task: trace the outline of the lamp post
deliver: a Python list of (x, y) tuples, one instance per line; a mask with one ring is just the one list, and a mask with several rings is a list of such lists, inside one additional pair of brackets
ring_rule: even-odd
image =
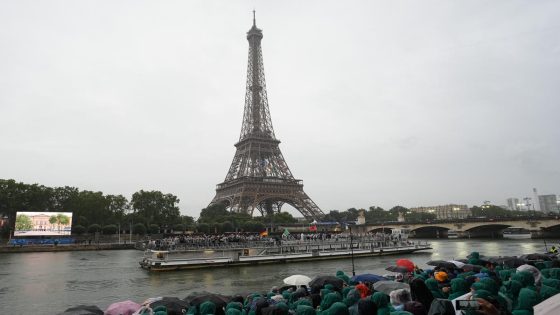
[(353, 237), (352, 230), (351, 226), (347, 224), (348, 229), (349, 227), (350, 237), (350, 243), (351, 253), (352, 271), (352, 275), (355, 276), (354, 256), (353, 249)]

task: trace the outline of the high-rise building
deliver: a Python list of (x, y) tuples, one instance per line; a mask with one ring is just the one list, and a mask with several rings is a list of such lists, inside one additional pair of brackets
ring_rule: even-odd
[(440, 220), (453, 219), (462, 219), (466, 218), (471, 215), (471, 210), (465, 205), (450, 204), (448, 205), (443, 205), (427, 207), (416, 207), (408, 209), (413, 212), (430, 213), (436, 215), (436, 219)]
[(517, 198), (511, 197), (513, 198), (509, 198), (506, 200), (507, 204), (507, 209), (510, 210), (516, 210), (516, 211), (520, 210), (520, 203), (518, 198)]
[(533, 210), (537, 211), (541, 211), (542, 210), (540, 206), (539, 200), (538, 193), (536, 188), (533, 188), (533, 196), (534, 194), (533, 202)]
[(539, 195), (538, 198), (538, 203), (540, 206), (541, 211), (546, 212), (559, 212), (558, 208), (560, 205), (556, 202), (558, 201), (557, 196), (553, 194), (548, 194), (550, 195)]

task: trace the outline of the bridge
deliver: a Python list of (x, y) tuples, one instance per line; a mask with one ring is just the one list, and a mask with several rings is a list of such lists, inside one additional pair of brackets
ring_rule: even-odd
[(410, 230), (412, 236), (423, 237), (438, 237), (447, 235), (447, 231), (452, 230), (457, 231), (460, 237), (491, 237), (498, 236), (502, 230), (508, 227), (520, 227), (530, 230), (534, 236), (560, 237), (560, 217), (528, 217), (481, 219), (440, 220), (436, 221), (418, 223), (402, 222), (389, 222), (358, 225), (352, 227), (353, 232), (359, 234), (363, 234), (371, 232), (386, 232), (393, 229), (406, 229)]

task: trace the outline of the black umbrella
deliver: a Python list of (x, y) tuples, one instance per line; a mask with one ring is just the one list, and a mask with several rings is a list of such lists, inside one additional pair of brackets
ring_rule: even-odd
[(386, 268), (385, 269), (385, 270), (393, 272), (401, 273), (405, 273), (409, 272), (408, 268), (403, 266), (390, 266)]
[(323, 288), (326, 284), (330, 284), (334, 286), (337, 290), (341, 290), (343, 286), (343, 280), (338, 278), (334, 276), (319, 276), (315, 278), (309, 283), (309, 287), (316, 288)]
[(544, 254), (536, 253), (532, 253), (534, 254), (529, 254), (520, 256), (520, 258), (530, 261), (548, 261), (553, 260), (548, 255)]
[(521, 265), (526, 264), (527, 260), (514, 256), (505, 256), (503, 257), (487, 257), (488, 261), (494, 264), (504, 265), (511, 268), (515, 268)]
[(97, 306), (91, 305), (81, 305), (69, 308), (65, 311), (63, 313), (59, 313), (59, 315), (102, 315), (104, 314), (103, 310), (99, 309)]
[(187, 302), (175, 297), (163, 297), (162, 299), (152, 302), (149, 306), (153, 309), (159, 306), (165, 306), (167, 309), (167, 315), (182, 315), (188, 310), (189, 306)]
[(218, 294), (214, 294), (205, 292), (201, 294), (196, 295), (192, 294), (185, 298), (184, 301), (188, 301), (191, 306), (197, 307), (204, 302), (209, 301), (216, 305), (216, 315), (224, 315), (224, 309), (229, 301), (231, 300), (231, 297)]
[(479, 272), (483, 267), (479, 265), (465, 264), (462, 268), (463, 270), (467, 272), (470, 271)]
[(442, 260), (431, 260), (426, 263), (427, 265), (434, 266), (451, 270), (457, 269), (457, 267), (454, 263)]

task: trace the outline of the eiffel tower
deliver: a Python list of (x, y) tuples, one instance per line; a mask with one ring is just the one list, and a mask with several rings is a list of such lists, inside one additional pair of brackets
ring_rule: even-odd
[(235, 144), (236, 152), (224, 182), (217, 185), (216, 195), (209, 205), (224, 204), (231, 211), (253, 215), (255, 208), (262, 215), (280, 212), (281, 208), (284, 204), (289, 204), (299, 211), (307, 220), (319, 220), (324, 214), (304, 191), (302, 181), (294, 178), (279, 148), (280, 141), (275, 137), (268, 106), (261, 43), (263, 36), (262, 31), (256, 27), (255, 13), (253, 10), (253, 25), (246, 35), (249, 43), (249, 50), (245, 102), (243, 120), (239, 141)]

